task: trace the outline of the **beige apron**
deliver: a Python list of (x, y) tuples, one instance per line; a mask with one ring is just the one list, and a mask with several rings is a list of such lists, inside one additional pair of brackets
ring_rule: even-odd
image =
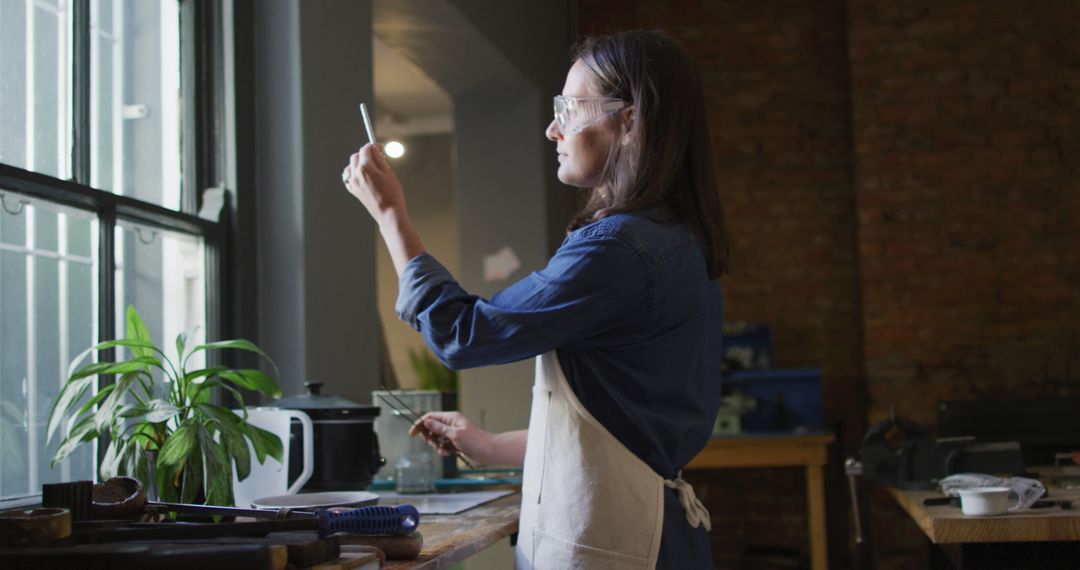
[(524, 570), (547, 570), (656, 568), (663, 523), (664, 485), (674, 488), (692, 526), (703, 524), (710, 529), (708, 513), (694, 495), (691, 486), (681, 479), (665, 480), (609, 433), (581, 404), (567, 382), (555, 352), (538, 356), (524, 467), (519, 535), (516, 550), (516, 568)]

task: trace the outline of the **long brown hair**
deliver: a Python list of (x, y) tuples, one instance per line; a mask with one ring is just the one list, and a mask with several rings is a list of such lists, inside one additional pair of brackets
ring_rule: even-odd
[[(666, 35), (657, 31), (631, 31), (608, 35), (583, 38), (573, 49), (573, 61), (580, 60), (595, 76), (602, 95), (622, 99), (633, 104), (634, 117), (629, 126), (629, 138), (626, 144), (613, 144), (601, 178), (605, 192), (591, 191), (586, 202), (570, 224), (572, 230), (614, 213), (642, 210), (666, 204), (675, 216), (690, 226), (700, 239), (706, 256), (709, 279), (714, 279), (726, 272), (730, 249), (716, 176), (701, 81), (694, 62), (684, 48)], [(615, 126), (621, 113), (606, 119)]]

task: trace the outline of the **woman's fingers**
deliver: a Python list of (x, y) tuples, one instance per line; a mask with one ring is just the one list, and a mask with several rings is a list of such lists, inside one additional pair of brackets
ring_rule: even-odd
[(440, 455), (448, 456), (453, 452), (457, 450), (451, 441), (445, 437), (439, 436), (422, 424), (415, 424), (410, 430), (411, 435), (419, 435), (423, 437), (426, 443), (435, 449)]
[(387, 171), (389, 167), (384, 158), (379, 145), (375, 145), (369, 143), (362, 146), (358, 154), (360, 155), (360, 165), (362, 170), (370, 170), (381, 173)]
[(464, 416), (461, 416), (460, 412), (427, 412), (422, 416), (421, 420), (426, 420), (430, 419), (451, 426), (457, 426), (462, 424), (461, 419)]

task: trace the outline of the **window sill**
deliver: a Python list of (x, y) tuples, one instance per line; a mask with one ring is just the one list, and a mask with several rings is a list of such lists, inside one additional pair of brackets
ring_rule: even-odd
[(0, 511), (5, 510), (40, 506), (41, 502), (41, 495), (33, 495), (35, 496), (24, 497), (4, 500), (0, 500)]

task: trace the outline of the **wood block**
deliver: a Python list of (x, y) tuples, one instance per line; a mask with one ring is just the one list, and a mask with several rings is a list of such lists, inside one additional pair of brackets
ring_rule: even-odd
[(423, 535), (419, 532), (406, 536), (393, 536), (389, 535), (375, 536), (346, 534), (342, 533), (332, 536), (339, 540), (343, 548), (349, 545), (363, 545), (377, 547), (384, 552), (388, 560), (413, 560), (419, 556), (423, 548)]
[(309, 567), (312, 570), (378, 570), (381, 566), (379, 556), (373, 552), (343, 552), (339, 558), (315, 566)]

